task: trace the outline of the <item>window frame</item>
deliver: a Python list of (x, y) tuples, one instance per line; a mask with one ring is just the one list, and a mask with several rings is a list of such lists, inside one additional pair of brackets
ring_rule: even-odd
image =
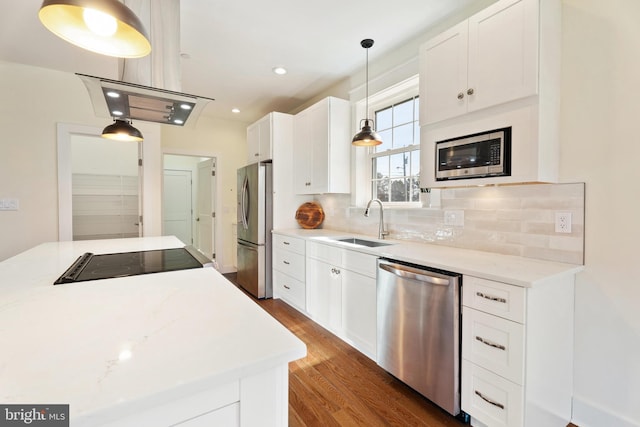
[[(366, 99), (359, 101), (356, 105), (356, 113), (358, 119), (366, 117), (375, 118), (375, 112), (408, 99), (419, 96), (419, 84), (418, 75), (416, 74), (396, 84), (390, 86), (377, 92), (369, 97), (369, 110), (365, 112)], [(355, 176), (354, 180), (355, 184), (355, 205), (365, 204), (369, 200), (374, 197), (372, 181), (372, 166), (373, 158), (380, 154), (375, 152), (373, 147), (357, 147), (355, 159)], [(385, 207), (411, 208), (423, 206), (419, 200), (415, 202), (383, 202)], [(394, 154), (398, 152), (420, 150), (420, 146), (407, 151), (408, 146), (387, 151), (384, 153)], [(363, 154), (357, 154), (360, 149)], [(421, 159), (419, 153), (417, 158)]]

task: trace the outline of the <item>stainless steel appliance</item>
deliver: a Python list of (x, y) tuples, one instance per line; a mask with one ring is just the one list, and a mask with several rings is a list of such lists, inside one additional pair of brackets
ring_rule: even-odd
[(436, 181), (458, 179), (479, 178), (497, 176), (511, 176), (511, 127), (508, 127), (440, 141), (436, 141)]
[(260, 162), (246, 166), (237, 170), (237, 283), (257, 298), (272, 298), (271, 261), (272, 200), (272, 164)]
[(378, 364), (390, 373), (454, 416), (460, 414), (460, 293), (461, 275), (387, 259), (379, 259), (377, 277), (377, 352)]

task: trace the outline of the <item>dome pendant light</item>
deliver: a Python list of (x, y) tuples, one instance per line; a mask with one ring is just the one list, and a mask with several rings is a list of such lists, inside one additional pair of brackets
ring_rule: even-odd
[(38, 14), (43, 25), (52, 32), (68, 42), (85, 49), (104, 55), (123, 58), (138, 58), (148, 55), (151, 50), (149, 38), (141, 22), (132, 10), (118, 0), (44, 0)]
[[(366, 118), (360, 121), (361, 125), (361, 130), (352, 138), (352, 145), (359, 146), (374, 146), (382, 144), (382, 138), (376, 133), (374, 128), (375, 124), (373, 120)], [(368, 118), (368, 84), (369, 80), (368, 65), (368, 49), (373, 46), (375, 40), (369, 39), (365, 39), (360, 42), (362, 47), (366, 49), (366, 115)], [(365, 125), (362, 125), (363, 121)]]
[(104, 128), (101, 137), (112, 140), (138, 142), (143, 141), (143, 136), (140, 131), (131, 125), (131, 122), (120, 119), (114, 119), (114, 123)]

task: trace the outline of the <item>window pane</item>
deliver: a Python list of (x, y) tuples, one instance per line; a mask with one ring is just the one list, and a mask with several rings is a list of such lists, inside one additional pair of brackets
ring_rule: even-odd
[(391, 187), (390, 192), (391, 200), (389, 201), (396, 202), (402, 202), (407, 201), (407, 196), (406, 179), (392, 179), (391, 182)]
[(419, 182), (418, 178), (414, 177), (413, 177), (409, 179), (409, 184), (410, 188), (409, 193), (409, 197), (411, 202), (418, 202), (419, 200), (420, 189), (419, 188)]
[(393, 108), (393, 125), (396, 126), (403, 124), (413, 122), (414, 113), (413, 109), (414, 105), (413, 99), (411, 99), (396, 105)]
[(393, 128), (393, 148), (399, 148), (408, 146), (413, 144), (413, 135), (414, 137), (413, 128), (413, 123), (409, 123), (404, 125)]
[(377, 131), (381, 130), (388, 129), (392, 127), (392, 108), (390, 107), (383, 110), (376, 111), (375, 117), (375, 127)]
[(373, 179), (388, 178), (389, 176), (389, 156), (381, 156), (383, 157), (373, 158), (373, 169), (376, 175)]
[(388, 129), (381, 132), (378, 132), (381, 138), (383, 143), (381, 145), (375, 146), (375, 151), (377, 152), (381, 152), (392, 149), (392, 144), (393, 140), (392, 135), (392, 129)]
[(390, 177), (402, 177), (406, 176), (409, 168), (408, 162), (409, 156), (408, 158), (408, 153), (398, 153), (390, 156)]
[(419, 150), (415, 150), (410, 152), (411, 158), (411, 164), (410, 175), (414, 176), (418, 176), (420, 172), (420, 152)]
[(420, 98), (416, 97), (414, 99), (414, 121), (419, 122), (419, 99)]
[(414, 125), (414, 144), (420, 144), (420, 127), (418, 124), (418, 122), (415, 122)]
[(383, 202), (389, 202), (389, 180), (385, 179), (384, 180), (374, 181), (374, 186), (375, 190), (374, 191), (375, 197), (379, 199)]

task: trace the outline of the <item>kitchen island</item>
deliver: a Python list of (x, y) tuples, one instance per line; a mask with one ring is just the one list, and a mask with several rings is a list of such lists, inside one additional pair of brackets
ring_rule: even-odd
[(54, 286), (53, 282), (84, 252), (108, 253), (175, 248), (185, 246), (174, 236), (96, 241), (45, 243), (0, 263), (0, 397), (1, 404), (69, 404), (71, 426), (197, 426), (201, 425), (286, 426), (288, 415), (288, 363), (306, 355), (306, 346), (213, 268), (202, 268), (65, 284)]

